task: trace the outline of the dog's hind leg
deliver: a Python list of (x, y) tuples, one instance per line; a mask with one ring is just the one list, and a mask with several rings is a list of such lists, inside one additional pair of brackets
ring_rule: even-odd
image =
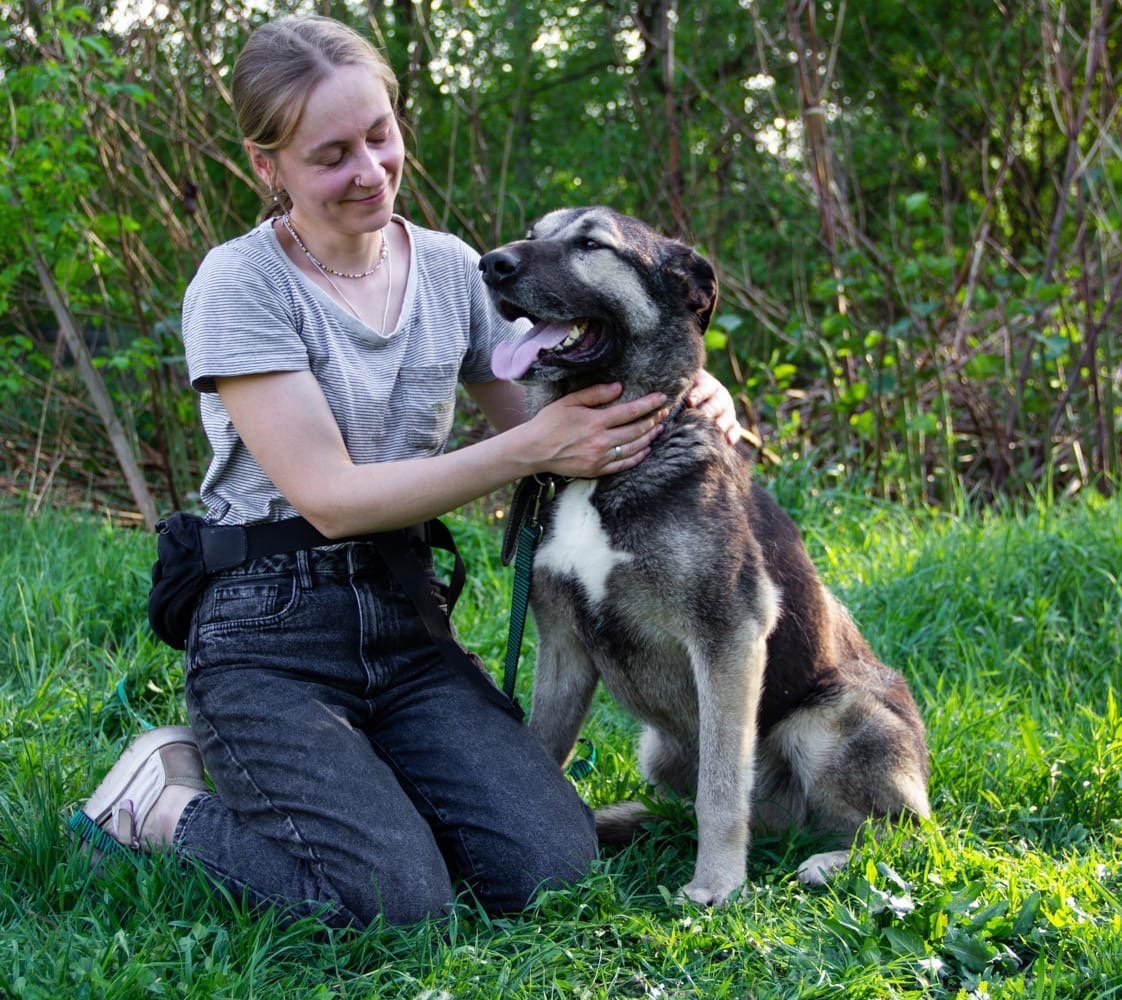
[(913, 704), (898, 693), (891, 703), (870, 689), (852, 689), (831, 702), (794, 714), (768, 738), (784, 746), (784, 754), (805, 790), (810, 823), (823, 833), (834, 835), (847, 846), (811, 856), (799, 866), (798, 877), (805, 885), (820, 886), (849, 861), (852, 844), (868, 819), (883, 819), (893, 824), (931, 815), (926, 788), (928, 767), (923, 728)]
[[(825, 885), (833, 875), (848, 864), (854, 844), (858, 844), (867, 819), (881, 819), (892, 825), (900, 825), (916, 819), (929, 818), (930, 810), (925, 787), (925, 768), (906, 756), (887, 756), (883, 767), (868, 774), (871, 780), (879, 780), (881, 785), (877, 796), (863, 801), (869, 810), (861, 816), (861, 822), (848, 838), (850, 847), (816, 854), (806, 859), (798, 868), (798, 878), (805, 886), (818, 887)], [(835, 830), (845, 820), (842, 816), (830, 821), (830, 814), (822, 804), (811, 800), (816, 816), (822, 818), (819, 824), (827, 831)], [(862, 766), (859, 762), (851, 761), (841, 766), (850, 768)], [(856, 821), (855, 810), (845, 812), (852, 822)], [(874, 836), (877, 829), (875, 825), (872, 829)]]

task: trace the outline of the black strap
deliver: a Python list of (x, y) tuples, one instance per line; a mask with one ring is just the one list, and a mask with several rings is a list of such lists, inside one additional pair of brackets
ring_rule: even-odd
[(517, 483), (507, 515), (501, 550), (501, 561), (504, 566), (509, 565), (513, 559), (519, 544), (521, 531), (531, 507), (539, 504), (542, 486), (536, 477), (526, 476)]
[(435, 520), (427, 523), (432, 546), (451, 552), (455, 558), (455, 566), (449, 586), (449, 615), (444, 614), (431, 588), (431, 578), (415, 549), (404, 534), (391, 532), (370, 536), (369, 540), (376, 546), (404, 592), (409, 597), (425, 625), (429, 635), (448, 663), (455, 665), (494, 702), (520, 720), (525, 716), (521, 707), (497, 688), (480, 664), (473, 661), (451, 633), (449, 616), (451, 609), (462, 588), (466, 574), (463, 562), (450, 532), (442, 522)]

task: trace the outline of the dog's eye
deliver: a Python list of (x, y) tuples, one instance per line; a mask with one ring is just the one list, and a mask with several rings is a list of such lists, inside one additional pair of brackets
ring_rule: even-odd
[(603, 244), (596, 240), (591, 238), (588, 238), (583, 241), (581, 246), (583, 250), (593, 251), (602, 248)]

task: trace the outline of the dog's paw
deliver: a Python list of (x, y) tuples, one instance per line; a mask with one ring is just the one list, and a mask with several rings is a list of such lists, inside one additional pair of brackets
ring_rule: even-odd
[(846, 866), (850, 857), (849, 849), (821, 853), (811, 856), (798, 867), (798, 879), (805, 886), (818, 888), (825, 886), (836, 872)]
[(680, 899), (688, 899), (699, 905), (707, 907), (721, 907), (741, 894), (742, 881), (726, 885), (720, 882), (713, 884), (712, 880), (701, 880), (695, 879), (681, 889), (678, 894)]

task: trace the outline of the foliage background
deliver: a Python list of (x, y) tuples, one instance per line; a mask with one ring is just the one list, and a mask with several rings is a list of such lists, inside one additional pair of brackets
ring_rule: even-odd
[(235, 51), (252, 26), (270, 13), (316, 9), (370, 31), (400, 73), (412, 154), (400, 210), (422, 224), (453, 230), (481, 249), (521, 234), (535, 215), (558, 206), (602, 201), (694, 243), (719, 267), (724, 298), (710, 338), (710, 366), (735, 390), (762, 463), (795, 454), (886, 497), (943, 505), (1007, 494), (1113, 489), (1122, 465), (1118, 299), (1122, 286), (1122, 146), (1118, 140), (1120, 9), (1109, 0), (1084, 3), (953, 0), (938, 6), (892, 0), (721, 0), (692, 6), (668, 0), (566, 4), (550, 0), (383, 0), (260, 5), (223, 0), (66, 4), (26, 0), (0, 4), (4, 96), (0, 175), (0, 402), (4, 486), (34, 510), (48, 502), (84, 503), (142, 521), (171, 506), (190, 506), (205, 451), (184, 377), (177, 319), (183, 289), (207, 248), (248, 228), (260, 209), (234, 130), (226, 81)]

